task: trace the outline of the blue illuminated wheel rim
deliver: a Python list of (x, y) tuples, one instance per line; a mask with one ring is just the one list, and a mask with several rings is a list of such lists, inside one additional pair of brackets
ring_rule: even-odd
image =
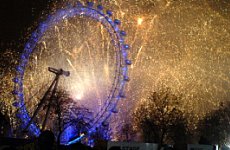
[[(131, 65), (131, 61), (128, 59), (128, 55), (129, 45), (125, 44), (124, 37), (126, 36), (126, 32), (119, 29), (121, 21), (117, 19), (112, 19), (113, 13), (109, 10), (103, 12), (103, 6), (99, 5), (95, 7), (93, 2), (87, 2), (85, 5), (77, 1), (76, 5), (70, 5), (63, 9), (58, 10), (54, 15), (48, 16), (47, 20), (41, 23), (36, 30), (32, 33), (30, 38), (26, 44), (23, 53), (21, 54), (19, 64), (16, 68), (16, 77), (12, 80), (15, 84), (13, 93), (16, 98), (12, 105), (18, 109), (16, 116), (19, 118), (21, 123), (20, 128), (24, 129), (31, 119), (25, 105), (24, 98), (23, 84), (24, 72), (29, 60), (29, 58), (37, 44), (47, 30), (49, 28), (57, 24), (64, 19), (71, 18), (78, 15), (86, 16), (97, 21), (101, 23), (110, 35), (115, 47), (116, 51), (116, 70), (113, 84), (109, 94), (100, 112), (96, 116), (93, 121), (92, 125), (88, 131), (86, 135), (90, 135), (90, 134), (94, 132), (96, 128), (100, 126), (108, 120), (112, 113), (117, 113), (117, 104), (120, 99), (125, 97), (124, 91), (126, 82), (129, 81), (128, 72), (128, 65)], [(28, 129), (29, 135), (38, 136), (41, 132), (38, 126), (33, 122)], [(81, 139), (84, 135), (79, 137), (66, 144), (71, 144), (76, 142)]]

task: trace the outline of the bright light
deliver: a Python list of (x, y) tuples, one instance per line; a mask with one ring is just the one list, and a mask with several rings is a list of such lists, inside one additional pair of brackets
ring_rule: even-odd
[(137, 23), (137, 25), (142, 25), (143, 19), (144, 18), (138, 18)]
[(82, 133), (81, 132), (80, 136), (84, 136), (86, 134)]
[(81, 100), (83, 96), (83, 94), (81, 93), (79, 93), (75, 95), (75, 97), (77, 100)]
[(131, 69), (135, 68), (134, 67), (133, 63), (131, 66)]

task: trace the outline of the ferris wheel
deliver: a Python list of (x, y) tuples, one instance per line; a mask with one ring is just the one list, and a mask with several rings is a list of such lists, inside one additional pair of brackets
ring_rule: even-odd
[[(13, 106), (18, 110), (16, 115), (20, 121), (20, 126), (21, 130), (28, 129), (29, 135), (38, 136), (45, 127), (45, 123), (39, 123), (44, 125), (41, 126), (37, 123), (35, 123), (34, 118), (36, 116), (37, 112), (28, 113), (28, 108), (25, 101), (25, 87), (24, 83), (26, 70), (30, 62), (30, 58), (38, 44), (45, 34), (50, 28), (55, 27), (64, 20), (68, 20), (77, 16), (84, 17), (91, 19), (99, 23), (105, 29), (108, 34), (110, 39), (113, 46), (113, 50), (114, 56), (110, 58), (113, 64), (113, 78), (107, 83), (111, 84), (105, 93), (106, 93), (102, 102), (100, 108), (96, 113), (91, 121), (91, 124), (86, 134), (76, 137), (67, 143), (65, 144), (71, 144), (79, 140), (83, 137), (89, 135), (94, 132), (96, 128), (106, 123), (112, 114), (118, 112), (117, 105), (120, 99), (125, 98), (125, 92), (124, 92), (126, 83), (129, 81), (128, 72), (128, 66), (131, 65), (131, 61), (128, 58), (129, 45), (126, 44), (124, 39), (126, 35), (126, 31), (120, 30), (121, 21), (117, 19), (113, 18), (113, 13), (109, 10), (104, 11), (103, 6), (99, 5), (95, 6), (94, 2), (86, 2), (85, 4), (78, 2), (73, 5), (69, 5), (64, 8), (58, 10), (53, 14), (48, 17), (44, 22), (40, 23), (37, 29), (32, 33), (30, 38), (26, 44), (23, 53), (21, 54), (19, 64), (16, 68), (16, 77), (12, 80), (15, 84), (13, 93), (16, 98), (13, 103)], [(68, 75), (70, 74), (61, 69), (49, 68), (49, 72), (50, 71), (56, 74), (56, 80), (61, 75)], [(54, 86), (56, 81), (54, 80), (51, 85)], [(45, 98), (40, 97), (40, 102)], [(50, 92), (50, 89), (46, 90)], [(33, 93), (40, 91), (38, 90)], [(40, 109), (35, 109), (38, 111)], [(71, 70), (70, 75), (71, 77)]]

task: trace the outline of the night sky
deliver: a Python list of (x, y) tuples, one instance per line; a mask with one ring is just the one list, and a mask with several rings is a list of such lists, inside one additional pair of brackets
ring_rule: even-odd
[(0, 20), (1, 18), (0, 27), (0, 38), (1, 46), (5, 47), (9, 47), (12, 43), (16, 43), (14, 45), (20, 41), (27, 32), (28, 28), (32, 26), (34, 23), (41, 15), (49, 6), (50, 2), (49, 1), (51, 0), (2, 0), (0, 6)]

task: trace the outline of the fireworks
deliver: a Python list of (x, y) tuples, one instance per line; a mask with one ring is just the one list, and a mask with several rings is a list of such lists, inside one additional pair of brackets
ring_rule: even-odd
[[(89, 134), (95, 131), (97, 127), (102, 125), (104, 121), (107, 121), (111, 114), (116, 112), (116, 106), (119, 100), (124, 97), (123, 90), (128, 78), (127, 73), (127, 69), (131, 62), (127, 56), (127, 50), (129, 49), (129, 45), (125, 43), (124, 36), (126, 35), (125, 31), (119, 29), (120, 20), (116, 19), (111, 19), (112, 14), (111, 10), (107, 10), (105, 15), (102, 11), (103, 7), (99, 4), (94, 10), (92, 2), (87, 2), (86, 6), (85, 6), (78, 2), (76, 7), (71, 5), (64, 9), (58, 10), (44, 22), (40, 24), (36, 31), (32, 33), (30, 38), (26, 45), (19, 64), (16, 68), (17, 72), (17, 76), (12, 80), (16, 83), (13, 93), (17, 98), (14, 102), (14, 106), (19, 109), (17, 114), (22, 122), (21, 128), (28, 127), (29, 132), (35, 135), (39, 134), (39, 128), (36, 128), (36, 124), (31, 123), (29, 115), (36, 114), (36, 119), (41, 120), (45, 114), (41, 111), (39, 112), (33, 107), (41, 106), (39, 102), (43, 94), (47, 95), (46, 91), (49, 77), (45, 75), (45, 71), (43, 68), (50, 66), (57, 68), (59, 67), (65, 70), (73, 69), (71, 72), (73, 78), (68, 82), (59, 82), (61, 89), (67, 91), (73, 97), (75, 92), (82, 97), (84, 90), (84, 82), (82, 83), (81, 75), (77, 69), (80, 68), (86, 69), (90, 72), (84, 75), (83, 79), (89, 79), (90, 80), (88, 88), (83, 96), (83, 102), (79, 102), (89, 109), (94, 112), (93, 119), (91, 116), (89, 121), (91, 125), (89, 129)], [(88, 19), (99, 22), (100, 32), (92, 32), (93, 30), (86, 30), (90, 22), (86, 20)], [(100, 47), (99, 43), (105, 43), (108, 37), (112, 39), (108, 43), (108, 47)], [(104, 37), (103, 26), (107, 32), (108, 36)], [(75, 22), (84, 18), (83, 22)], [(49, 109), (52, 102), (50, 100), (48, 107)], [(98, 28), (98, 23), (92, 27)], [(80, 86), (76, 88), (77, 83), (80, 83)], [(79, 51), (76, 56), (75, 50)], [(99, 68), (103, 64), (104, 68)], [(48, 109), (45, 117), (49, 113)], [(85, 28), (81, 28), (83, 24)], [(101, 38), (104, 41), (100, 42)], [(111, 75), (111, 70), (114, 70)], [(57, 76), (55, 80), (59, 79)], [(42, 100), (46, 100), (44, 97)], [(42, 130), (44, 127), (43, 123)], [(47, 116), (45, 120), (46, 123)]]
[[(169, 87), (177, 93), (182, 94), (183, 100), (183, 106), (186, 111), (196, 113), (202, 116), (208, 112), (218, 107), (220, 102), (228, 100), (230, 95), (229, 90), (230, 86), (229, 69), (230, 59), (229, 50), (230, 46), (228, 41), (230, 40), (229, 19), (228, 15), (230, 8), (227, 6), (218, 2), (200, 1), (180, 1), (166, 0), (158, 1), (154, 0), (150, 1), (132, 1), (127, 2), (121, 1), (117, 1), (118, 11), (123, 11), (128, 10), (123, 16), (124, 20), (129, 20), (125, 24), (128, 33), (129, 43), (131, 43), (132, 51), (131, 55), (133, 63), (130, 75), (131, 80), (128, 86), (128, 99), (129, 103), (134, 103), (142, 98), (152, 90), (156, 90), (164, 86)], [(217, 7), (220, 9), (213, 9)]]
[[(79, 104), (83, 100), (84, 105), (90, 106), (95, 99), (99, 100), (96, 104), (101, 105), (103, 99), (106, 99), (106, 93), (102, 93), (109, 89), (114, 76), (111, 72), (115, 73), (114, 62), (114, 50), (113, 46), (109, 41), (109, 36), (105, 29), (99, 24), (97, 22), (86, 17), (77, 17), (70, 20), (65, 20), (61, 23), (53, 28), (49, 29), (39, 43), (29, 62), (29, 66), (26, 71), (24, 84), (27, 90), (25, 93), (31, 92), (31, 97), (36, 92), (38, 87), (42, 87), (42, 84), (49, 83), (52, 77), (47, 70), (47, 67), (50, 66), (58, 68), (62, 68), (71, 72), (70, 77), (61, 79), (60, 87), (67, 90), (74, 99), (79, 100)], [(32, 88), (28, 86), (32, 84)], [(39, 98), (41, 95), (37, 95)]]
[[(228, 101), (230, 94), (229, 90), (230, 86), (230, 50), (229, 6), (229, 2), (225, 1), (193, 0), (181, 1), (183, 0), (131, 0), (127, 1), (117, 0), (112, 1), (97, 1), (108, 8), (112, 8), (114, 12), (115, 17), (121, 18), (122, 26), (128, 34), (128, 42), (131, 46), (131, 56), (133, 63), (130, 70), (130, 81), (127, 88), (127, 101), (121, 103), (121, 107), (125, 105), (124, 113), (128, 107), (127, 113), (129, 113), (134, 103), (147, 95), (151, 91), (160, 88), (162, 85), (170, 88), (178, 93), (182, 93), (183, 101), (183, 107), (186, 111), (196, 113), (202, 116), (208, 112), (218, 107), (220, 102)], [(96, 97), (98, 106), (102, 105), (105, 94), (103, 89), (108, 89), (113, 77), (114, 67), (112, 67), (114, 63), (113, 47), (108, 35), (101, 25), (92, 20), (80, 16), (64, 21), (53, 28), (49, 29), (38, 44), (35, 51), (31, 57), (30, 62), (25, 75), (25, 92), (28, 99), (35, 94), (39, 87), (43, 90), (47, 83), (52, 79), (52, 75), (46, 72), (48, 66), (66, 69), (72, 72), (70, 79), (63, 79), (63, 86), (80, 102), (93, 107), (91, 101)], [(27, 104), (34, 108), (39, 99), (35, 97), (33, 103)], [(57, 3), (55, 6), (60, 7)]]

